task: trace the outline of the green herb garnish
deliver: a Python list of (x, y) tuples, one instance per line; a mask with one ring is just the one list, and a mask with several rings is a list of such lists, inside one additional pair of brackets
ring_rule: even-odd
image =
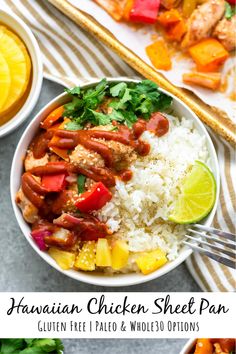
[[(115, 121), (130, 127), (136, 122), (139, 117), (147, 120), (150, 118), (151, 114), (157, 111), (162, 111), (170, 107), (172, 100), (172, 98), (159, 91), (158, 86), (153, 82), (148, 80), (144, 80), (139, 83), (128, 83), (122, 82), (117, 84), (109, 83), (104, 79), (95, 87), (81, 90), (79, 86), (72, 89), (67, 89), (66, 92), (72, 96), (72, 101), (65, 105), (65, 110), (63, 115), (71, 119), (71, 122), (66, 125), (66, 129), (71, 130), (78, 130), (83, 128), (88, 122), (95, 126), (102, 125), (108, 125)], [(109, 113), (98, 112), (100, 105), (104, 102), (104, 98), (109, 99)]]
[(80, 194), (84, 192), (85, 190), (85, 186), (86, 176), (85, 176), (81, 174), (82, 175), (78, 175), (77, 181), (78, 193)]
[(62, 343), (61, 340), (57, 339), (0, 339), (0, 353), (3, 354), (46, 354), (44, 353), (60, 354), (64, 348)]
[(236, 7), (234, 6), (235, 7), (231, 6), (228, 2), (225, 2), (225, 17), (228, 21), (229, 20), (236, 14)]

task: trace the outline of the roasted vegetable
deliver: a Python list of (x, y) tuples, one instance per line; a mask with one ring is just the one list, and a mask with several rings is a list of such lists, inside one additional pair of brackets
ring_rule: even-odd
[(160, 4), (160, 0), (134, 0), (133, 8), (131, 10), (129, 18), (131, 19), (129, 20), (135, 22), (148, 23), (155, 23), (156, 21), (159, 8)]
[(184, 20), (182, 20), (177, 23), (169, 28), (170, 29), (166, 32), (167, 34), (167, 38), (173, 41), (175, 41), (180, 42), (185, 34), (187, 29)]
[(197, 340), (196, 348), (194, 354), (213, 354), (213, 346), (210, 340), (211, 339), (207, 339), (203, 338)]
[(44, 129), (48, 129), (54, 124), (61, 118), (62, 118), (64, 111), (64, 106), (59, 106), (59, 107), (52, 111), (41, 123), (41, 127)]
[(172, 66), (170, 57), (168, 51), (168, 50), (163, 40), (158, 40), (153, 43), (147, 47), (146, 48), (146, 52), (150, 60), (155, 68), (161, 70), (170, 70)]
[(193, 85), (191, 84), (200, 86), (213, 90), (215, 90), (219, 88), (221, 80), (221, 76), (220, 73), (203, 73), (195, 72), (191, 72), (189, 73), (183, 74), (183, 81), (188, 84)]
[[(63, 159), (67, 161), (69, 160), (68, 151), (67, 149), (64, 149), (53, 146), (59, 139), (59, 138), (55, 136), (54, 135), (49, 144), (50, 148), (50, 150), (54, 152), (56, 154)], [(62, 122), (58, 128), (59, 129), (65, 129), (65, 128), (70, 121), (70, 119), (66, 118), (65, 118), (63, 122)]]
[(195, 9), (197, 5), (197, 0), (184, 0), (182, 6), (183, 13), (184, 17), (188, 18), (192, 13)]
[(117, 21), (121, 20), (123, 16), (123, 13), (126, 2), (126, 0), (93, 0), (102, 7), (103, 7), (105, 11), (106, 11)]
[(178, 10), (174, 9), (170, 9), (172, 10), (162, 12), (157, 18), (157, 20), (163, 27), (167, 27), (174, 24), (179, 23), (177, 22), (181, 21), (181, 16)]
[(189, 48), (189, 52), (193, 59), (197, 65), (197, 69), (200, 71), (206, 72), (210, 72), (217, 71), (229, 56), (229, 54), (220, 42), (215, 39), (211, 38), (208, 38)]
[(105, 204), (111, 200), (112, 196), (111, 192), (105, 186), (102, 182), (97, 182), (99, 183), (94, 184), (92, 188), (89, 190), (81, 194), (75, 204), (78, 209), (82, 212), (90, 212), (92, 211), (101, 209)]

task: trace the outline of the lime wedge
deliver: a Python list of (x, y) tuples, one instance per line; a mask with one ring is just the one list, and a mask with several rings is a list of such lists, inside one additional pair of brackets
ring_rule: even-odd
[(177, 199), (169, 216), (169, 220), (179, 224), (183, 224), (194, 223), (199, 221), (209, 214), (214, 205), (216, 197), (216, 182), (214, 176), (207, 166), (203, 163), (199, 161), (196, 161), (192, 168), (190, 172), (184, 179), (181, 187), (180, 188), (180, 194)]

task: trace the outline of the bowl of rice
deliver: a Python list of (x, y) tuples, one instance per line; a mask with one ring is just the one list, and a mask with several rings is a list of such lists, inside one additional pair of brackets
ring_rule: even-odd
[[(215, 180), (215, 198), (210, 210), (200, 222), (205, 225), (211, 225), (215, 213), (219, 196), (220, 177), (217, 156), (211, 139), (204, 125), (198, 118), (182, 101), (164, 90), (155, 88), (153, 83), (129, 79), (117, 78), (100, 82), (94, 81), (60, 95), (46, 105), (31, 121), (20, 140), (16, 149), (12, 164), (10, 185), (13, 208), (19, 225), (28, 242), (45, 261), (59, 271), (76, 280), (96, 285), (107, 286), (125, 286), (138, 284), (158, 278), (174, 269), (189, 257), (192, 250), (182, 245), (188, 224), (174, 222), (169, 216), (174, 203), (181, 193), (181, 183), (196, 163), (206, 166)], [(137, 87), (141, 91), (146, 89), (149, 93), (158, 89), (158, 97), (169, 102), (168, 107), (164, 107), (159, 118), (168, 124), (166, 131), (156, 136), (151, 129), (143, 129), (139, 135), (140, 139), (132, 143), (142, 153), (133, 155), (134, 151), (127, 148), (122, 156), (124, 144), (117, 143), (115, 148), (109, 140), (109, 147), (115, 155), (115, 149), (119, 144), (119, 167), (128, 164), (128, 175), (117, 172), (112, 184), (106, 181), (95, 191), (111, 196), (97, 206), (98, 196), (93, 202), (94, 207), (89, 209), (85, 202), (89, 199), (91, 204), (91, 191), (94, 185), (86, 168), (78, 157), (86, 144), (82, 148), (77, 139), (83, 140), (83, 134), (94, 142), (105, 144), (107, 137), (121, 131), (123, 123), (126, 129), (141, 130), (137, 123), (129, 122), (126, 114), (117, 117), (117, 112), (122, 112), (131, 96), (136, 97), (134, 91)], [(57, 211), (58, 199), (54, 189), (45, 195), (43, 190), (41, 197), (47, 205), (43, 218), (41, 213), (26, 197), (33, 176), (41, 189), (45, 179), (40, 167), (60, 165), (63, 169), (70, 167), (66, 177), (67, 191), (73, 189), (74, 177), (81, 179), (81, 174), (85, 178), (83, 194), (78, 193), (79, 184), (75, 187), (78, 197), (75, 204), (79, 210), (67, 210), (67, 203)], [(100, 91), (99, 99), (110, 94), (106, 103), (102, 102), (102, 108), (89, 109), (92, 115), (88, 114), (93, 123), (86, 121), (84, 128), (79, 126), (77, 116), (69, 111), (77, 106), (79, 95), (83, 95), (85, 99), (95, 91), (103, 90), (107, 90), (102, 96)], [(81, 222), (94, 220), (107, 230), (107, 237), (99, 236), (80, 231), (79, 241), (70, 242), (79, 228), (73, 229), (74, 222), (81, 226)], [(50, 142), (47, 147), (48, 151), (36, 161), (32, 160), (32, 150), (37, 144), (41, 150), (42, 144), (35, 140), (41, 134), (47, 133), (53, 131), (53, 140), (57, 136), (58, 147)], [(86, 152), (89, 164), (95, 156), (94, 168), (107, 169), (103, 166), (99, 154)], [(151, 107), (144, 98), (146, 93), (141, 94), (142, 106), (137, 108), (146, 112), (146, 107)], [(58, 154), (64, 142), (68, 156), (59, 159)], [(55, 113), (61, 107), (66, 107), (68, 114), (62, 113), (57, 122)], [(106, 120), (111, 111), (117, 121), (109, 125)], [(33, 216), (28, 214), (31, 205), (34, 210)], [(87, 268), (84, 261), (90, 251)], [(42, 223), (45, 240), (39, 239), (42, 235)], [(148, 153), (143, 153), (145, 145), (148, 146)], [(143, 143), (142, 149), (137, 145), (137, 141)], [(141, 120), (142, 124), (148, 127), (150, 124)], [(47, 125), (48, 130), (40, 132)], [(160, 259), (153, 261), (157, 254)], [(115, 103), (110, 104), (113, 96)], [(69, 115), (69, 122), (64, 123)], [(70, 236), (70, 241), (63, 239)], [(80, 129), (86, 132), (79, 134)], [(49, 204), (51, 209), (47, 212)]]

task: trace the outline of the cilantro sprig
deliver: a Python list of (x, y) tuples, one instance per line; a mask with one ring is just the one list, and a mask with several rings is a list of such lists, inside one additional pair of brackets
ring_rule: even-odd
[[(79, 86), (72, 89), (67, 89), (66, 92), (71, 96), (72, 100), (64, 106), (65, 110), (63, 115), (71, 119), (71, 121), (67, 124), (66, 129), (71, 130), (77, 130), (82, 129), (88, 122), (95, 126), (100, 125), (109, 125), (113, 120), (130, 127), (136, 122), (139, 117), (148, 120), (153, 112), (159, 111), (163, 111), (170, 107), (172, 100), (173, 99), (160, 91), (154, 82), (148, 80), (144, 80), (139, 83), (129, 83), (121, 82), (117, 84), (112, 83), (108, 83), (106, 79), (102, 79), (97, 86), (87, 89), (81, 89)], [(109, 109), (108, 113), (104, 113), (99, 110), (99, 107), (107, 100)]]
[(3, 354), (43, 354), (48, 353), (57, 354), (61, 354), (63, 349), (64, 349), (63, 345), (60, 339), (0, 339), (0, 353)]

